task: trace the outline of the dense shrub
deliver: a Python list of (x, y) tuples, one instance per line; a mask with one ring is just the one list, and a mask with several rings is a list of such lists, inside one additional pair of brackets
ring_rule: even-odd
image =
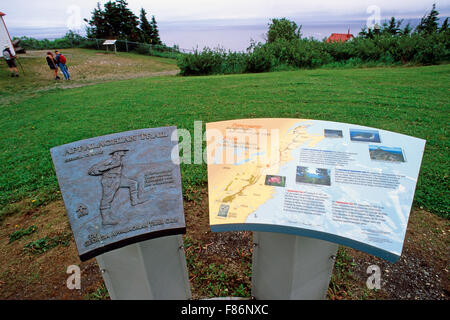
[(405, 64), (435, 64), (448, 61), (450, 57), (450, 31), (427, 35), (415, 33), (394, 35), (386, 33), (372, 38), (358, 37), (350, 41), (330, 43), (311, 39), (296, 39), (288, 40), (284, 38), (280, 38), (270, 43), (252, 43), (247, 53), (240, 53), (226, 52), (222, 49), (216, 50), (207, 49), (183, 56), (178, 65), (182, 71), (182, 75), (197, 75), (252, 72), (264, 72), (274, 70), (280, 70), (288, 68), (315, 68), (323, 66), (336, 67), (375, 66)]
[(348, 41), (350, 42), (338, 42), (328, 43), (324, 42), (324, 50), (330, 55), (333, 60), (337, 62), (349, 60), (350, 59), (356, 57), (356, 53), (355, 48), (352, 41)]
[(229, 51), (229, 52), (223, 55), (224, 59), (222, 66), (222, 68), (221, 73), (226, 74), (242, 73), (246, 71), (247, 61), (247, 56), (245, 53), (237, 52), (233, 52)]
[(371, 29), (363, 28), (357, 37), (345, 42), (330, 42), (301, 38), (301, 26), (285, 18), (279, 19), (272, 19), (268, 30), (266, 43), (252, 43), (246, 53), (235, 53), (205, 49), (203, 53), (197, 51), (180, 59), (178, 65), (183, 75), (200, 74), (255, 72), (263, 72), (273, 70), (288, 70), (292, 68), (343, 67), (395, 65), (402, 64), (435, 64), (449, 61), (450, 55), (450, 31), (448, 27), (448, 17), (439, 28), (438, 21), (438, 13), (434, 5), (429, 14), (424, 17), (414, 31), (409, 24), (402, 27), (402, 20), (398, 20), (393, 17), (387, 22), (383, 23), (381, 27)]
[[(446, 39), (446, 35), (439, 35), (435, 34), (421, 39), (422, 40), (417, 41), (416, 47), (416, 51), (414, 57), (414, 62), (422, 64), (436, 64), (444, 60), (448, 60), (449, 58), (448, 37)], [(447, 42), (443, 42), (447, 39)]]
[(69, 30), (64, 37), (51, 40), (46, 39), (40, 40), (35, 39), (30, 37), (26, 37), (14, 38), (15, 39), (20, 39), (20, 46), (28, 50), (33, 49), (37, 50), (50, 49), (59, 49), (57, 48), (63, 49), (77, 47), (83, 47), (92, 41), (77, 34)]
[(245, 71), (251, 73), (264, 72), (268, 71), (272, 68), (273, 64), (273, 56), (271, 52), (269, 47), (261, 44), (256, 44), (258, 45), (253, 46), (247, 56)]
[(209, 48), (205, 48), (203, 51), (195, 50), (194, 53), (180, 56), (177, 60), (178, 61), (178, 65), (181, 71), (180, 74), (183, 75), (201, 75), (216, 74), (221, 73), (222, 68), (222, 64), (224, 61), (224, 56), (222, 50), (213, 50)]

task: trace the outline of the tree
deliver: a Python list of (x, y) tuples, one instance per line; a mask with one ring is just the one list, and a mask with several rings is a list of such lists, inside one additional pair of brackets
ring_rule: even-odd
[(436, 4), (433, 4), (431, 11), (426, 15), (423, 16), (420, 23), (419, 24), (416, 28), (416, 32), (420, 34), (425, 34), (430, 35), (437, 32), (438, 30), (438, 22), (439, 18), (438, 17), (439, 13), (436, 9)]
[(291, 21), (285, 18), (280, 19), (272, 19), (269, 25), (269, 29), (267, 33), (267, 42), (272, 43), (277, 40), (284, 39), (284, 40), (291, 41), (296, 39), (300, 39), (301, 35), (301, 31), (302, 25), (298, 26), (294, 21)]
[(400, 33), (400, 27), (403, 21), (404, 20), (396, 20), (395, 17), (391, 17), (391, 18), (388, 24), (387, 22), (383, 23), (382, 33), (384, 34), (388, 34), (394, 36), (395, 36)]
[(373, 39), (374, 37), (374, 29), (368, 28), (365, 25), (359, 33), (358, 36), (365, 39)]
[(439, 30), (439, 33), (443, 33), (447, 31), (448, 29), (448, 16), (444, 21)]
[(141, 7), (140, 18), (140, 22), (141, 38), (144, 43), (151, 43), (154, 32), (153, 28), (149, 21), (147, 19), (146, 14), (147, 14), (145, 10)]
[(99, 2), (98, 2), (96, 7), (92, 13), (92, 15), (91, 20), (84, 19), (84, 21), (88, 23), (89, 25), (86, 29), (87, 37), (92, 38), (99, 38), (106, 37), (107, 31), (107, 24), (105, 20), (104, 13), (101, 8)]
[(161, 45), (162, 45), (161, 38), (160, 40), (159, 32), (156, 20), (154, 15), (153, 14), (151, 21), (151, 26), (153, 31), (152, 38), (152, 44)]
[(408, 22), (407, 24), (400, 32), (401, 35), (407, 36), (411, 34), (412, 30), (410, 23)]
[(108, 1), (104, 6), (104, 10), (102, 10), (100, 4), (98, 3), (92, 14), (91, 20), (84, 19), (91, 26), (87, 28), (87, 33), (89, 37), (104, 38), (113, 38), (135, 40), (139, 40), (140, 32), (138, 28), (139, 23), (138, 19), (128, 7), (126, 0), (118, 0), (114, 1)]

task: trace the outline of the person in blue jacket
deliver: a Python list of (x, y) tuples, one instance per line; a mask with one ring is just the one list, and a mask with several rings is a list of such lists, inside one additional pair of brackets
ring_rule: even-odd
[(59, 68), (63, 74), (66, 80), (70, 80), (70, 75), (66, 64), (66, 60), (65, 56), (61, 54), (57, 49), (55, 52), (55, 55), (56, 53), (55, 59), (57, 63)]

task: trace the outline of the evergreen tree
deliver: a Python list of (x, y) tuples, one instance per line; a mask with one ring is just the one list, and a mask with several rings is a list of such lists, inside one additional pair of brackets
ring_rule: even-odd
[(142, 42), (147, 43), (151, 43), (153, 38), (154, 32), (153, 28), (151, 24), (148, 20), (146, 16), (147, 13), (146, 13), (145, 9), (141, 8), (140, 17), (140, 24), (141, 36)]
[(92, 13), (92, 15), (91, 20), (84, 19), (84, 21), (88, 23), (89, 25), (90, 26), (86, 27), (86, 31), (87, 37), (92, 38), (100, 38), (104, 37), (107, 33), (107, 24), (105, 20), (104, 13), (101, 8), (99, 2), (98, 2), (96, 7)]
[(444, 21), (439, 30), (439, 33), (443, 33), (447, 31), (448, 31), (448, 16)]
[(159, 32), (156, 20), (154, 15), (153, 14), (151, 21), (151, 25), (153, 32), (151, 39), (152, 39), (152, 44), (158, 45), (162, 45), (162, 42), (159, 35)]
[(400, 31), (401, 35), (405, 35), (406, 36), (411, 34), (412, 29), (410, 23), (406, 23), (408, 24)]
[(391, 18), (388, 24), (387, 22), (383, 23), (382, 33), (385, 34), (389, 34), (393, 36), (395, 36), (400, 33), (400, 27), (402, 23), (403, 20), (396, 20), (395, 17), (391, 17)]
[(367, 26), (364, 26), (358, 34), (358, 36), (362, 38), (366, 38), (368, 37), (368, 33)]
[(439, 13), (436, 9), (436, 4), (433, 4), (432, 8), (429, 14), (424, 16), (419, 24), (416, 28), (416, 32), (420, 33), (421, 34), (427, 34), (429, 35), (437, 32), (438, 30), (438, 17)]
[(126, 0), (118, 0), (114, 1), (108, 1), (104, 6), (104, 10), (102, 10), (98, 2), (97, 7), (92, 13), (91, 20), (84, 19), (91, 26), (87, 28), (87, 33), (89, 37), (104, 38), (109, 38), (128, 39), (134, 41), (139, 40), (140, 32), (138, 28), (139, 23), (138, 19), (128, 7)]

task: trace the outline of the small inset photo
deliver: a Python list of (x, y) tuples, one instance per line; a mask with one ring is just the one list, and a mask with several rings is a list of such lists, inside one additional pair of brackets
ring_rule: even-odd
[(352, 129), (350, 129), (350, 138), (352, 141), (367, 142), (379, 143), (381, 142), (379, 132), (376, 130), (353, 129)]
[(383, 161), (396, 162), (405, 162), (405, 159), (404, 154), (402, 148), (396, 147), (390, 147), (374, 145), (369, 145), (369, 152), (371, 160)]
[(265, 185), (272, 186), (285, 187), (286, 178), (285, 176), (271, 175), (266, 175), (265, 181)]
[(327, 138), (343, 138), (343, 134), (342, 130), (324, 129), (324, 136)]
[(229, 207), (229, 205), (221, 204), (217, 216), (225, 218), (227, 217), (230, 205)]
[(323, 185), (330, 186), (331, 184), (330, 169), (322, 168), (311, 167), (297, 166), (296, 177), (296, 183), (305, 183), (319, 185)]

